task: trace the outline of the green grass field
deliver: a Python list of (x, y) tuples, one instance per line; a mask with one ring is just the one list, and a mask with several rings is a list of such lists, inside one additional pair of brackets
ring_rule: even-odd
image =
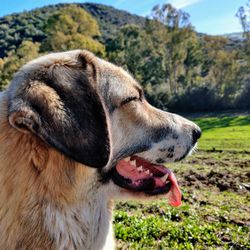
[(230, 116), (210, 117), (206, 116), (192, 119), (202, 127), (203, 134), (199, 144), (199, 151), (180, 163), (168, 164), (169, 168), (175, 172), (183, 193), (183, 203), (181, 207), (175, 208), (168, 206), (166, 198), (159, 201), (143, 203), (129, 202), (119, 202), (116, 206), (114, 221), (117, 244), (117, 249), (211, 249), (250, 249), (250, 144), (250, 116)]
[(219, 150), (246, 151), (250, 152), (250, 116), (234, 116), (230, 117), (219, 117), (201, 118), (197, 118), (193, 120), (198, 123), (201, 127), (203, 131), (203, 135), (198, 148), (206, 150), (212, 149)]

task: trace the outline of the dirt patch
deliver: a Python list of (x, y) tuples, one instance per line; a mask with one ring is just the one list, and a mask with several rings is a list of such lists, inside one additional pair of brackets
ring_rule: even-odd
[(233, 166), (241, 168), (250, 168), (250, 160), (248, 159), (240, 159), (235, 156), (231, 156), (230, 154), (230, 158), (216, 159), (214, 159), (212, 155), (209, 157), (203, 156), (199, 156), (191, 159), (187, 159), (186, 162), (189, 164), (196, 164), (200, 165), (213, 166), (228, 167)]
[(245, 192), (250, 191), (250, 175), (246, 173), (241, 173), (243, 174), (237, 173), (225, 172), (223, 173), (212, 170), (205, 174), (199, 173), (193, 170), (190, 170), (184, 173), (183, 173), (179, 181), (182, 186), (193, 186), (198, 189), (204, 187), (204, 188), (211, 187), (215, 187), (219, 189), (219, 191), (224, 191), (228, 190), (236, 192)]

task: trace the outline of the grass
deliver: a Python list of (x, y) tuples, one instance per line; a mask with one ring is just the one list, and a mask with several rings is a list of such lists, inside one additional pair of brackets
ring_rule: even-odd
[(225, 150), (250, 151), (250, 116), (233, 116), (229, 117), (215, 117), (197, 118), (193, 120), (200, 125), (203, 131), (203, 135), (199, 147), (200, 149), (209, 150), (207, 149), (216, 150)]
[(200, 151), (181, 162), (168, 165), (176, 174), (183, 193), (183, 203), (181, 207), (175, 208), (170, 207), (165, 198), (155, 202), (139, 203), (131, 201), (117, 203), (114, 218), (115, 234), (117, 241), (117, 249), (215, 249), (250, 249), (250, 195), (249, 191), (250, 185), (250, 116), (227, 116), (225, 117), (201, 117), (192, 119), (202, 127), (203, 135), (199, 144)]

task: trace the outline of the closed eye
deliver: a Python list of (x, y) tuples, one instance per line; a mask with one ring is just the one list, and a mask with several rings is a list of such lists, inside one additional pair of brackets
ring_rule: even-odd
[(135, 96), (133, 98), (132, 96), (127, 98), (121, 102), (121, 106), (132, 101), (136, 101), (140, 99), (139, 98)]

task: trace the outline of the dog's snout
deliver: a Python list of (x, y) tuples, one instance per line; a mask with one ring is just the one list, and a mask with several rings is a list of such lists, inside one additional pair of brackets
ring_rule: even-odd
[(200, 128), (195, 128), (192, 133), (193, 140), (193, 144), (195, 144), (199, 138), (200, 138), (202, 133)]

